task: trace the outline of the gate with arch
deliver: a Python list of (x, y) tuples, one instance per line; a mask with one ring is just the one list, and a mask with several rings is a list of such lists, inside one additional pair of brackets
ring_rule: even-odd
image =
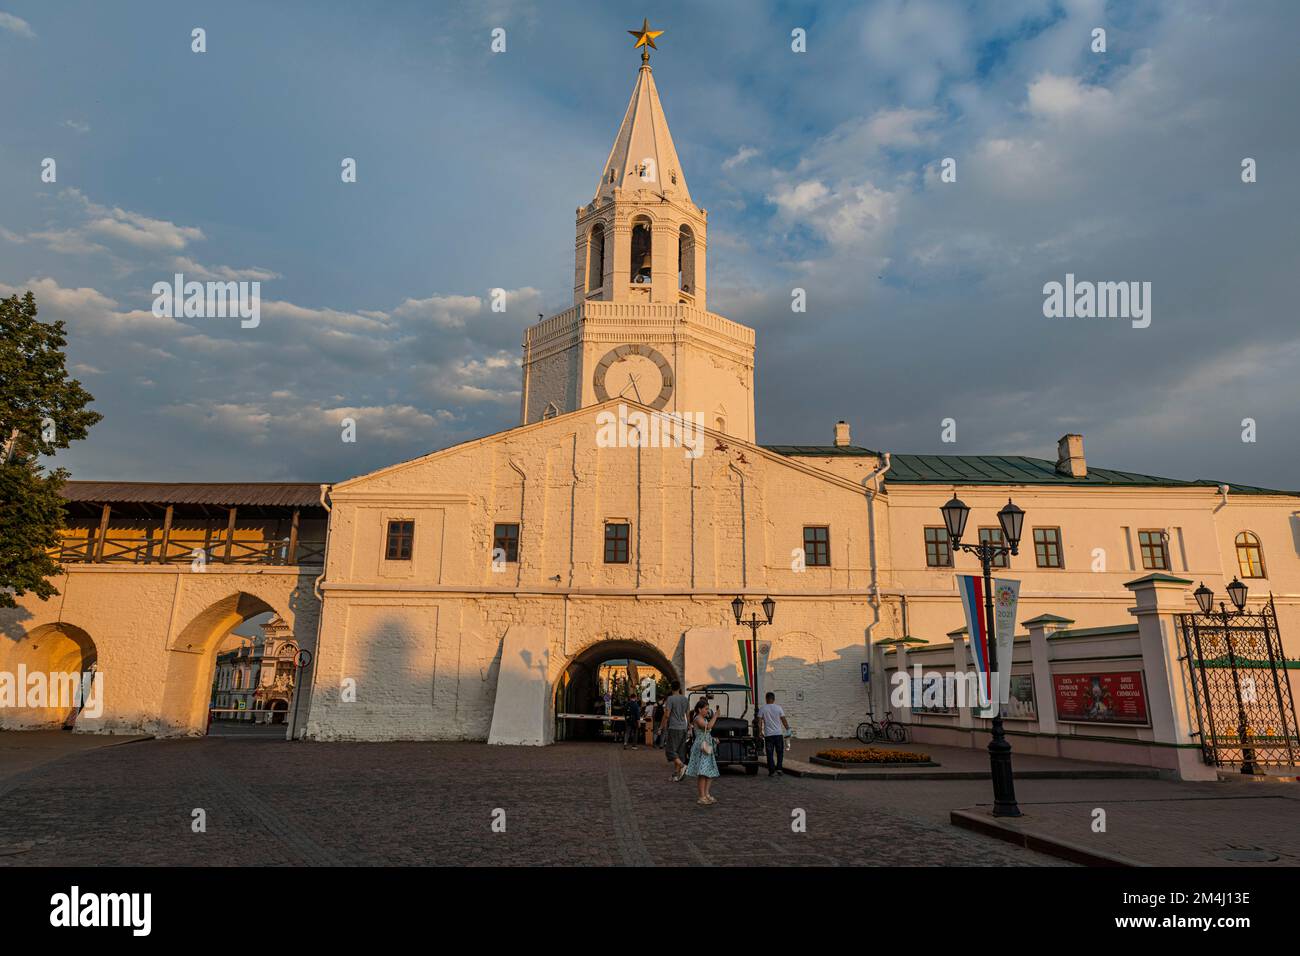
[(653, 644), (632, 639), (617, 638), (594, 642), (570, 658), (555, 681), (553, 699), (555, 723), (554, 740), (560, 741), (584, 736), (579, 729), (586, 721), (598, 726), (604, 722), (599, 719), (603, 701), (599, 700), (598, 671), (601, 664), (611, 660), (626, 660), (638, 661), (657, 669), (671, 681), (681, 681), (681, 675), (667, 655)]

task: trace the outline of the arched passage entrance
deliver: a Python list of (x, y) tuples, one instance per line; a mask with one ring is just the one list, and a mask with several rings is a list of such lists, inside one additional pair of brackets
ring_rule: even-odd
[[(5, 662), (11, 684), (8, 693), (0, 687), (0, 711), (4, 718), (2, 726), (14, 728), (72, 728), (83, 712), (95, 718), (102, 712), (102, 690), (101, 684), (96, 692), (92, 676), (98, 665), (98, 649), (86, 630), (61, 622), (37, 627), (15, 643)], [(24, 687), (18, 688), (17, 683), (20, 673), (24, 679)]]
[[(235, 627), (256, 617), (278, 616), (280, 612), (260, 597), (244, 592), (238, 592), (210, 605), (192, 619), (181, 631), (169, 650), (167, 673), (162, 706), (161, 723), (164, 729), (187, 734), (203, 734), (207, 731), (209, 711), (215, 691), (214, 684), (218, 653), (223, 641)], [(241, 674), (241, 684), (252, 674)]]
[[(652, 645), (631, 639), (615, 639), (596, 643), (582, 651), (571, 660), (556, 682), (554, 702), (556, 718), (555, 741), (597, 739), (607, 725), (599, 719), (584, 719), (580, 716), (565, 718), (560, 715), (579, 715), (592, 717), (605, 713), (603, 695), (610, 686), (610, 673), (626, 672), (629, 663), (642, 677), (656, 671), (670, 683), (680, 679), (677, 670), (666, 656)], [(612, 712), (617, 713), (623, 698), (619, 695), (611, 701)], [(607, 675), (602, 679), (602, 667)], [(619, 691), (616, 679), (614, 691)]]

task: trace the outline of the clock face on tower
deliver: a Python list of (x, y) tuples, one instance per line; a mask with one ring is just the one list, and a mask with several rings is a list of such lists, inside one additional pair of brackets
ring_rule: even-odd
[(673, 393), (674, 381), (671, 365), (659, 352), (650, 346), (630, 344), (617, 347), (606, 354), (596, 366), (593, 377), (593, 385), (597, 401), (602, 402), (615, 397), (627, 398), (655, 409), (664, 409)]

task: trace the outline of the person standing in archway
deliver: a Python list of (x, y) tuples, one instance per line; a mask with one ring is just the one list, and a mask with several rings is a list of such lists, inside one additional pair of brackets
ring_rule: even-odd
[(637, 737), (641, 729), (641, 703), (639, 697), (634, 689), (630, 688), (624, 706), (624, 736), (623, 749), (627, 749), (630, 744), (633, 750), (638, 750)]
[(680, 781), (684, 776), (685, 768), (682, 758), (688, 724), (687, 715), (689, 703), (686, 697), (681, 694), (681, 684), (674, 680), (671, 684), (671, 694), (664, 700), (662, 721), (660, 727), (667, 760), (674, 765), (674, 771), (670, 779), (674, 782)]
[(698, 787), (698, 804), (708, 806), (718, 802), (710, 794), (711, 781), (720, 775), (716, 759), (716, 742), (712, 736), (711, 731), (720, 713), (710, 705), (709, 697), (705, 697), (698, 701), (691, 715), (691, 723), (694, 728), (694, 739), (688, 764), (685, 770), (686, 775), (697, 777)]

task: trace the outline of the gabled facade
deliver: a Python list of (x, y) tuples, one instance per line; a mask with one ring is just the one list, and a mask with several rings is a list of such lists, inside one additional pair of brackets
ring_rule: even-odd
[[(609, 446), (620, 416), (653, 415), (653, 409), (611, 401), (511, 430), (338, 484), (330, 490), (331, 532), (322, 591), (324, 616), (309, 734), (329, 738), (488, 738), (503, 697), (502, 672), (524, 663), (542, 707), (524, 721), (534, 738), (499, 727), (501, 742), (547, 742), (553, 730), (556, 685), (571, 662), (599, 643), (633, 644), (656, 665), (689, 683), (737, 676), (730, 602), (737, 593), (786, 597), (773, 630), (783, 652), (772, 667), (791, 674), (811, 666), (829, 688), (808, 697), (808, 729), (832, 730), (858, 692), (859, 663), (866, 658), (866, 621), (872, 562), (869, 505), (864, 486), (709, 429), (693, 447)], [(831, 566), (799, 570), (803, 524), (832, 525), (843, 529), (830, 541)], [(343, 699), (349, 680), (355, 681), (356, 702)]]

